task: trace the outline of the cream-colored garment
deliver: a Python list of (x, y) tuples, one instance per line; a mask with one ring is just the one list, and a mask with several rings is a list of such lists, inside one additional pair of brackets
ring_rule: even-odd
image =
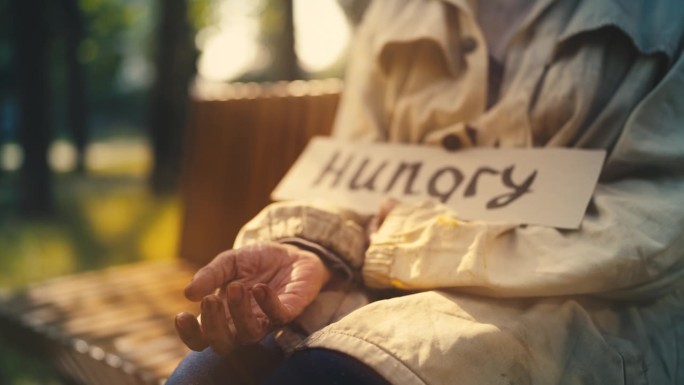
[[(305, 345), (337, 349), (362, 359), (395, 384), (683, 384), (684, 376), (684, 218), (684, 59), (681, 55), (684, 6), (678, 1), (561, 0), (538, 1), (509, 46), (498, 102), (486, 111), (488, 69), (486, 44), (473, 16), (473, 7), (464, 0), (376, 0), (367, 12), (352, 58), (334, 134), (345, 139), (421, 143), (440, 146), (447, 139), (462, 146), (509, 147), (558, 146), (609, 149), (609, 155), (598, 186), (579, 230), (572, 231), (536, 226), (460, 221), (458, 215), (435, 203), (398, 205), (365, 249), (361, 220), (330, 206), (288, 201), (267, 208), (243, 229), (235, 245), (293, 236), (321, 242), (356, 265), (361, 260), (366, 285), (425, 291), (367, 305), (311, 336)], [(318, 218), (333, 214), (336, 230), (308, 224), (306, 217)], [(291, 216), (298, 210), (307, 216)]]

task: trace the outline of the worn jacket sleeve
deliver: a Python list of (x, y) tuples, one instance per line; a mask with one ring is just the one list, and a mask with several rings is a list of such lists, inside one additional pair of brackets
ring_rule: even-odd
[(290, 201), (274, 203), (268, 206), (242, 228), (236, 239), (234, 247), (241, 247), (254, 242), (289, 240), (298, 238), (321, 246), (344, 259), (352, 269), (359, 270), (363, 262), (365, 250), (367, 246), (365, 227), (368, 218), (351, 211), (323, 202), (299, 201)]
[[(335, 206), (329, 203), (317, 202), (294, 201), (274, 203), (268, 206), (258, 215), (245, 225), (237, 237), (234, 246), (239, 247), (249, 243), (268, 240), (275, 241), (291, 238), (298, 238), (318, 244), (329, 249), (345, 261), (352, 270), (360, 271), (364, 258), (367, 241), (365, 227), (368, 217)], [(367, 141), (381, 140), (383, 136), (380, 128), (386, 124), (382, 113), (384, 101), (385, 78), (380, 75), (372, 57), (368, 55), (372, 50), (375, 22), (380, 17), (385, 17), (380, 2), (373, 2), (364, 16), (364, 21), (357, 32), (345, 82), (345, 89), (336, 118), (333, 135), (341, 139)]]
[(401, 205), (390, 214), (379, 233), (372, 238), (364, 266), (364, 276), (368, 285), (382, 287), (392, 286), (414, 289), (453, 287), (493, 296), (537, 296), (593, 293), (607, 296), (631, 298), (654, 295), (684, 277), (684, 132), (682, 124), (684, 120), (684, 58), (679, 58), (662, 80), (639, 104), (630, 115), (608, 157), (601, 179), (580, 228), (576, 230), (562, 230), (538, 226), (525, 226), (460, 221), (457, 214), (435, 204)]

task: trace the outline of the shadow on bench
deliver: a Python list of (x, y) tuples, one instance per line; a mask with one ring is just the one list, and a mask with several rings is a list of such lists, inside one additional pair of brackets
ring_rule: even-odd
[(173, 326), (173, 315), (184, 310), (197, 312), (197, 306), (182, 298), (182, 291), (196, 269), (230, 246), (241, 225), (269, 202), (269, 194), (312, 136), (329, 134), (339, 97), (340, 83), (332, 80), (259, 85), (253, 84), (224, 85), (195, 92), (187, 139), (182, 188), (183, 219), (179, 258), (160, 262), (143, 262), (58, 278), (0, 295), (0, 330), (9, 341), (54, 365), (67, 380), (82, 384), (162, 384), (188, 350), (177, 339)]

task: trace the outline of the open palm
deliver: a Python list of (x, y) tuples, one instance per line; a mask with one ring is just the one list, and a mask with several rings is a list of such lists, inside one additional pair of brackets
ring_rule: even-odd
[(204, 268), (200, 269), (185, 290), (186, 297), (193, 301), (201, 301), (201, 324), (190, 313), (181, 313), (176, 318), (176, 327), (181, 338), (192, 350), (201, 350), (210, 345), (218, 354), (227, 354), (238, 344), (256, 343), (268, 332), (295, 319), (314, 299), (322, 287), (330, 279), (330, 274), (317, 255), (290, 245), (269, 242), (252, 245), (239, 249), (229, 250), (220, 254)]

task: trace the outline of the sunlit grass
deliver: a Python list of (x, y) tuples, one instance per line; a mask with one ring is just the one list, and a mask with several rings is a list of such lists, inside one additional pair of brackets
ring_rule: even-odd
[(142, 260), (159, 260), (168, 259), (170, 255), (175, 255), (177, 238), (180, 232), (180, 205), (176, 199), (170, 199), (161, 203), (158, 213), (152, 220), (146, 230), (139, 239), (138, 246), (138, 250)]
[[(88, 174), (82, 176), (70, 173), (75, 164), (73, 146), (64, 142), (56, 142), (51, 155), (51, 163), (55, 172), (53, 184), (57, 207), (53, 217), (38, 219), (29, 219), (22, 216), (16, 205), (18, 199), (16, 167), (21, 160), (21, 154), (12, 146), (5, 146), (4, 158), (0, 157), (0, 180), (0, 292), (58, 276), (144, 260), (161, 260), (175, 257), (179, 231), (180, 204), (177, 197), (157, 198), (149, 192), (146, 177), (150, 164), (150, 154), (146, 143), (141, 139), (127, 137), (110, 139), (90, 145), (87, 157)], [(57, 385), (62, 383), (45, 363), (10, 347), (0, 334), (0, 385)]]
[(28, 222), (14, 219), (3, 221), (0, 225), (0, 246), (3, 256), (0, 260), (0, 286), (11, 286), (22, 283), (40, 280), (48, 277), (66, 274), (74, 270), (75, 260), (75, 247), (70, 242), (64, 229), (48, 221), (34, 221)]
[(83, 176), (62, 172), (55, 175), (54, 182), (57, 208), (54, 217), (38, 219), (23, 218), (15, 205), (17, 201), (16, 183), (17, 175), (11, 171), (0, 175), (0, 287), (15, 287), (61, 275), (137, 261), (175, 258), (179, 231), (179, 203), (176, 197), (157, 198), (149, 192), (146, 177), (149, 167), (149, 150), (143, 141), (114, 139), (91, 146), (88, 165), (89, 173)]
[(108, 245), (115, 247), (117, 242), (124, 241), (134, 224), (138, 219), (139, 215), (135, 215), (142, 212), (145, 202), (141, 199), (139, 191), (132, 190), (130, 187), (116, 193), (92, 195), (85, 196), (82, 203), (83, 213), (87, 224), (92, 231), (92, 235), (97, 239)]

